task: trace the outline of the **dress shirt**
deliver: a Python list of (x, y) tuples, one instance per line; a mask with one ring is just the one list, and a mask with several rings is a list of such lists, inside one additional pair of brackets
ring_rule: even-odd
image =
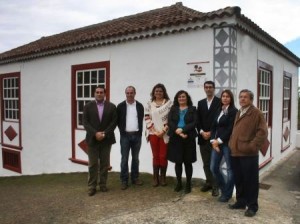
[(98, 113), (100, 121), (102, 121), (103, 112), (104, 108), (104, 101), (100, 102), (101, 101), (96, 101), (98, 110)]
[(139, 131), (138, 124), (138, 116), (136, 106), (136, 101), (133, 101), (135, 102), (131, 104), (126, 101), (126, 128), (126, 132), (134, 132)]
[(243, 109), (244, 108), (240, 108), (240, 117), (245, 114), (250, 107), (250, 106), (247, 107)]

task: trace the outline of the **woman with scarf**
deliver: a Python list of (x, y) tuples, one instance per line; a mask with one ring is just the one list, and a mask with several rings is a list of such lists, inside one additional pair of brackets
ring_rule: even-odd
[[(169, 138), (167, 134), (168, 128), (167, 122), (168, 114), (172, 105), (172, 103), (167, 93), (166, 89), (164, 85), (159, 83), (154, 86), (150, 95), (151, 99), (145, 107), (146, 136), (147, 139), (150, 143), (152, 151), (153, 159), (153, 186), (156, 187), (160, 184), (162, 186), (166, 186), (166, 174), (168, 163), (166, 158), (167, 152), (167, 145)], [(160, 173), (160, 179), (159, 176), (159, 171)]]

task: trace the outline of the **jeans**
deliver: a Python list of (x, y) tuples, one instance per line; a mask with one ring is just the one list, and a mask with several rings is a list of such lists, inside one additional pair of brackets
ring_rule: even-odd
[[(220, 145), (220, 151), (219, 153), (214, 150), (212, 150), (211, 157), (210, 169), (221, 191), (221, 197), (223, 197), (229, 200), (232, 196), (234, 185), (234, 180), (231, 162), (231, 155), (230, 148), (226, 145)], [(226, 163), (226, 176), (221, 173), (221, 163), (223, 156)]]
[(139, 154), (141, 146), (141, 136), (137, 134), (124, 134), (126, 135), (121, 135), (120, 143), (121, 149), (121, 169), (120, 178), (122, 182), (127, 184), (128, 183), (129, 175), (129, 170), (128, 166), (129, 154), (131, 148), (132, 161), (131, 162), (131, 181), (134, 182), (138, 179), (139, 175)]

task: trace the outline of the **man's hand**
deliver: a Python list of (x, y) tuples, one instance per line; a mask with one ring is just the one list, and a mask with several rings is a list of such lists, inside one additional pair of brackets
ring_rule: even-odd
[(210, 139), (211, 133), (209, 132), (204, 132), (204, 130), (201, 134), (203, 138), (203, 139), (208, 140)]
[(97, 132), (95, 136), (96, 138), (96, 140), (101, 141), (105, 138), (105, 133), (103, 132)]

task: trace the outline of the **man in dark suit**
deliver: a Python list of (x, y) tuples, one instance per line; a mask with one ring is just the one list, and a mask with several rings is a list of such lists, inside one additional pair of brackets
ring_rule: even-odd
[(219, 196), (219, 190), (211, 172), (210, 169), (211, 152), (212, 150), (210, 142), (210, 138), (211, 134), (210, 132), (213, 122), (217, 115), (220, 104), (220, 98), (215, 96), (215, 83), (211, 81), (206, 81), (204, 84), (204, 90), (207, 97), (199, 101), (197, 109), (198, 119), (197, 129), (199, 134), (198, 137), (198, 143), (200, 146), (200, 151), (203, 163), (203, 168), (205, 173), (206, 179), (206, 183), (202, 186), (201, 191), (204, 192), (208, 191), (212, 189), (212, 196)]
[(89, 187), (88, 195), (91, 196), (95, 195), (96, 191), (98, 171), (99, 171), (99, 159), (100, 161), (100, 174), (99, 172), (100, 180), (99, 184), (100, 186), (100, 191), (105, 192), (108, 190), (106, 186), (107, 179), (108, 173), (108, 169), (110, 165), (110, 155), (111, 145), (116, 142), (114, 133), (117, 123), (117, 111), (115, 105), (105, 100), (105, 87), (97, 86), (94, 93), (95, 100), (90, 102), (85, 105), (83, 115), (83, 124), (86, 130), (86, 141), (88, 145), (89, 172), (88, 181), (88, 189)]
[(131, 150), (132, 159), (131, 164), (131, 180), (132, 184), (138, 185), (142, 185), (143, 183), (139, 178), (139, 153), (141, 148), (144, 112), (144, 108), (142, 104), (135, 100), (136, 91), (133, 86), (128, 86), (125, 90), (126, 100), (122, 102), (117, 106), (118, 122), (118, 127), (120, 132), (121, 160), (121, 171), (120, 175), (121, 183), (121, 189), (126, 190), (128, 186), (129, 172), (128, 163), (130, 148)]

